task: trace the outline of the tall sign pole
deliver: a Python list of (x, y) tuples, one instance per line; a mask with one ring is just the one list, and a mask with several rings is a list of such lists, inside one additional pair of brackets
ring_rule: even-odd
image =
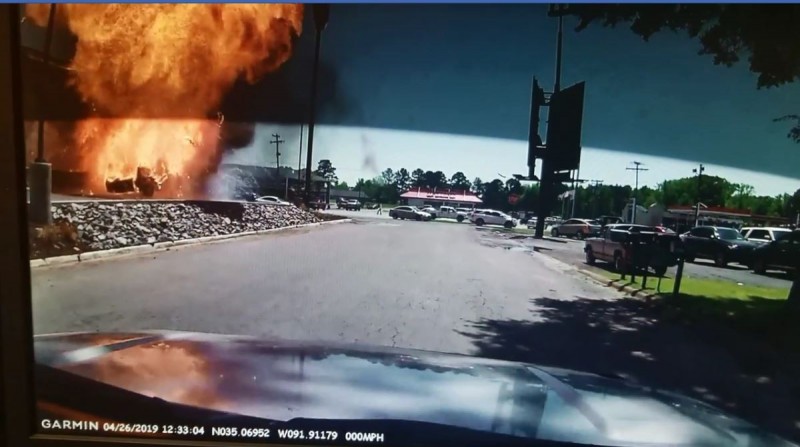
[(330, 5), (326, 4), (313, 4), (312, 9), (314, 18), (315, 30), (315, 47), (312, 71), (311, 93), (310, 104), (308, 130), (308, 143), (305, 174), (305, 201), (307, 205), (310, 203), (311, 193), (311, 175), (313, 147), (314, 131), (316, 116), (316, 109), (320, 53), (322, 32), (325, 28), (329, 19)]

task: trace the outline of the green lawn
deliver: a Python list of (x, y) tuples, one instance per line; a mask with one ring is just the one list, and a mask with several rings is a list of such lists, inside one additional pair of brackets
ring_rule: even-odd
[[(685, 295), (700, 296), (713, 299), (747, 299), (753, 296), (770, 299), (785, 299), (788, 294), (788, 288), (778, 288), (749, 285), (739, 285), (735, 282), (693, 278), (683, 275), (680, 292)], [(674, 278), (662, 278), (659, 292), (663, 294), (671, 293), (674, 285)], [(602, 274), (610, 279), (615, 280), (617, 284), (630, 283), (630, 276), (621, 281), (620, 274), (601, 270)], [(647, 282), (647, 290), (655, 290), (659, 279), (650, 275)], [(642, 276), (636, 276), (636, 285), (641, 288)]]
[[(717, 280), (692, 278), (683, 276), (680, 293), (676, 298), (671, 295), (674, 281), (671, 277), (662, 279), (659, 296), (649, 304), (661, 321), (702, 327), (710, 325), (726, 327), (744, 335), (749, 339), (764, 342), (775, 348), (796, 350), (800, 343), (800, 312), (788, 308), (786, 304), (789, 288), (780, 288), (746, 285)], [(620, 279), (618, 274), (602, 270), (602, 274), (618, 284), (630, 284), (630, 278)], [(650, 277), (647, 283), (647, 291), (655, 290), (658, 278)], [(641, 277), (637, 277), (636, 284), (641, 288)]]

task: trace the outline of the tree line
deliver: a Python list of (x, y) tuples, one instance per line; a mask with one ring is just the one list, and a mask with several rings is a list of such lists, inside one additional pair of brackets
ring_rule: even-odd
[[(792, 194), (787, 193), (771, 196), (754, 194), (755, 188), (751, 185), (732, 182), (720, 176), (703, 175), (699, 183), (697, 177), (689, 177), (667, 180), (654, 187), (644, 186), (635, 191), (628, 185), (580, 185), (575, 188), (574, 217), (596, 217), (602, 215), (618, 215), (634, 196), (637, 203), (646, 207), (656, 203), (668, 206), (692, 206), (698, 201), (709, 207), (723, 207), (744, 210), (756, 215), (794, 219), (800, 211), (800, 188)], [(538, 208), (539, 192), (538, 184), (528, 182), (524, 184), (514, 178), (503, 179), (497, 178), (487, 182), (478, 177), (470, 181), (461, 170), (448, 177), (444, 172), (418, 169), (411, 171), (405, 168), (384, 170), (380, 175), (370, 179), (359, 178), (354, 185), (339, 181), (335, 173), (335, 168), (329, 160), (321, 160), (316, 173), (329, 180), (333, 189), (359, 190), (364, 200), (379, 203), (394, 204), (400, 202), (400, 195), (413, 188), (466, 190), (474, 193), (481, 198), (487, 208), (509, 211), (534, 211)], [(572, 214), (572, 198), (561, 200), (565, 216)], [(557, 192), (561, 195), (572, 190), (570, 185), (557, 185)], [(562, 209), (556, 206), (554, 214), (560, 214)], [(508, 200), (516, 195), (517, 201)]]

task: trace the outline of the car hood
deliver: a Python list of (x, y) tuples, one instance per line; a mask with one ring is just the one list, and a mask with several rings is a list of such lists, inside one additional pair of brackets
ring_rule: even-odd
[(297, 418), (419, 421), (522, 437), (603, 445), (716, 445), (725, 446), (792, 445), (707, 405), (682, 396), (634, 385), (614, 378), (535, 365), (423, 351), (333, 344), (268, 341), (245, 337), (181, 332), (141, 332), (133, 333), (81, 333), (35, 336), (36, 363), (139, 394), (179, 404), (267, 419), (287, 421)]
[(730, 245), (734, 244), (738, 246), (743, 248), (754, 249), (762, 246), (763, 244), (754, 241), (744, 240), (738, 240), (734, 241), (723, 241), (727, 244)]

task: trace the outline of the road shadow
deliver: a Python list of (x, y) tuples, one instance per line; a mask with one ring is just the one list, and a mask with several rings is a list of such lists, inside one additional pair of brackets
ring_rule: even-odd
[(675, 299), (659, 299), (648, 302), (631, 298), (606, 300), (578, 297), (572, 299), (536, 298), (530, 300), (532, 312), (517, 319), (485, 319), (469, 322), (466, 330), (458, 332), (472, 339), (478, 355), (493, 358), (526, 362), (616, 376), (681, 393), (701, 400), (795, 440), (800, 439), (800, 365), (797, 346), (800, 341), (800, 315), (787, 313), (783, 301), (753, 297), (749, 300), (717, 300), (685, 295)]

